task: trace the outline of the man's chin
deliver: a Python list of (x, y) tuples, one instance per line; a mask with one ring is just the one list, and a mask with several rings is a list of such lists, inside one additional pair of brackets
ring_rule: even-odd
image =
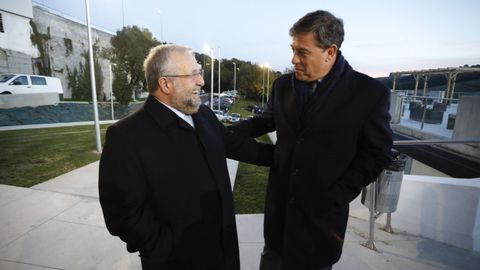
[(295, 71), (295, 78), (301, 81), (303, 81), (307, 80), (307, 78), (304, 73)]
[(186, 110), (182, 112), (188, 115), (192, 115), (198, 112), (200, 105), (199, 103), (198, 106), (189, 106), (184, 109)]

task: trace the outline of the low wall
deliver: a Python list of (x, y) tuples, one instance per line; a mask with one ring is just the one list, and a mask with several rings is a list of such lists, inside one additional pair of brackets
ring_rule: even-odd
[[(480, 138), (480, 96), (461, 96), (458, 107), (453, 133), (453, 139), (457, 140), (468, 139), (476, 139)], [(453, 145), (447, 145), (447, 147), (455, 151), (465, 153), (470, 156), (476, 157), (480, 157), (480, 146), (477, 144), (457, 144)]]
[[(480, 178), (472, 179), (465, 179), (409, 175), (404, 175), (399, 200), (396, 212), (392, 213), (392, 226), (395, 231), (403, 231), (469, 250), (480, 251)], [(350, 215), (368, 220), (369, 216), (368, 209), (360, 203), (361, 195), (351, 203)], [(385, 225), (385, 214), (378, 219), (377, 223)]]
[(35, 94), (27, 94), (9, 95), (11, 94), (5, 95), (0, 95), (0, 108), (5, 109), (9, 108), (24, 107), (28, 106), (35, 107), (45, 105), (54, 105), (59, 103), (59, 93), (37, 93)]
[[(83, 102), (61, 102), (56, 105), (48, 105), (33, 107), (26, 107), (3, 109), (0, 108), (0, 126), (31, 125), (40, 124), (63, 123), (93, 121), (93, 106), (91, 103)], [(137, 103), (132, 103), (127, 106), (116, 103), (114, 105), (114, 119), (120, 119), (137, 110), (144, 104), (141, 102), (135, 102)], [(103, 121), (112, 119), (111, 112), (111, 103), (99, 102), (98, 107), (99, 120)]]

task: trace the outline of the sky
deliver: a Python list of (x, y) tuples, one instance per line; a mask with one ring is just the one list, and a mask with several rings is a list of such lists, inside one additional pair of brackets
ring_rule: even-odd
[[(374, 77), (388, 76), (390, 72), (451, 67), (480, 64), (480, 1), (476, 0), (297, 0), (293, 1), (275, 0), (168, 0), (89, 0), (91, 24), (114, 33), (124, 26), (136, 25), (140, 27), (149, 29), (157, 40), (185, 45), (200, 53), (206, 44), (214, 49), (214, 57), (225, 59), (235, 58), (260, 64), (267, 64), (275, 70), (281, 71), (291, 66), (291, 38), (288, 33), (291, 26), (306, 13), (320, 9), (327, 10), (344, 21), (345, 39), (340, 49), (347, 60), (354, 69)], [(41, 4), (81, 21), (86, 22), (85, 0), (33, 0), (34, 4)]]

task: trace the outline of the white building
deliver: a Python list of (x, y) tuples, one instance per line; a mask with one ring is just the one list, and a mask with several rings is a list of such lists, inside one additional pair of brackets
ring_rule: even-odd
[(38, 51), (32, 44), (30, 39), (31, 31), (30, 21), (33, 17), (32, 0), (16, 0), (14, 1), (0, 1), (0, 73), (8, 72), (17, 73), (32, 73), (33, 69), (32, 64), (32, 57), (38, 57)]
[[(0, 0), (0, 73), (12, 73), (41, 74), (39, 67), (47, 68), (49, 75), (60, 79), (64, 90), (64, 98), (72, 97), (68, 79), (67, 69), (72, 70), (86, 64), (81, 54), (88, 51), (88, 41), (86, 25), (81, 21), (50, 10), (46, 7), (32, 6), (32, 0)], [(110, 40), (114, 33), (103, 30), (92, 28), (92, 41), (102, 49), (111, 47)], [(103, 80), (103, 96), (106, 98), (110, 97), (111, 89), (109, 67), (109, 59), (99, 58)], [(33, 44), (31, 37), (34, 33), (32, 25), (37, 29), (39, 35), (48, 35), (48, 39), (44, 45), (43, 56), (40, 60), (39, 48)]]

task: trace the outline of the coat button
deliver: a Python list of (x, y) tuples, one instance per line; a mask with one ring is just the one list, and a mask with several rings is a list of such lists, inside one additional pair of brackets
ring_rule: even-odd
[(296, 143), (298, 145), (302, 143), (304, 139), (302, 138), (301, 138), (297, 140)]
[(299, 171), (298, 169), (294, 169), (292, 173), (293, 176), (297, 175)]

